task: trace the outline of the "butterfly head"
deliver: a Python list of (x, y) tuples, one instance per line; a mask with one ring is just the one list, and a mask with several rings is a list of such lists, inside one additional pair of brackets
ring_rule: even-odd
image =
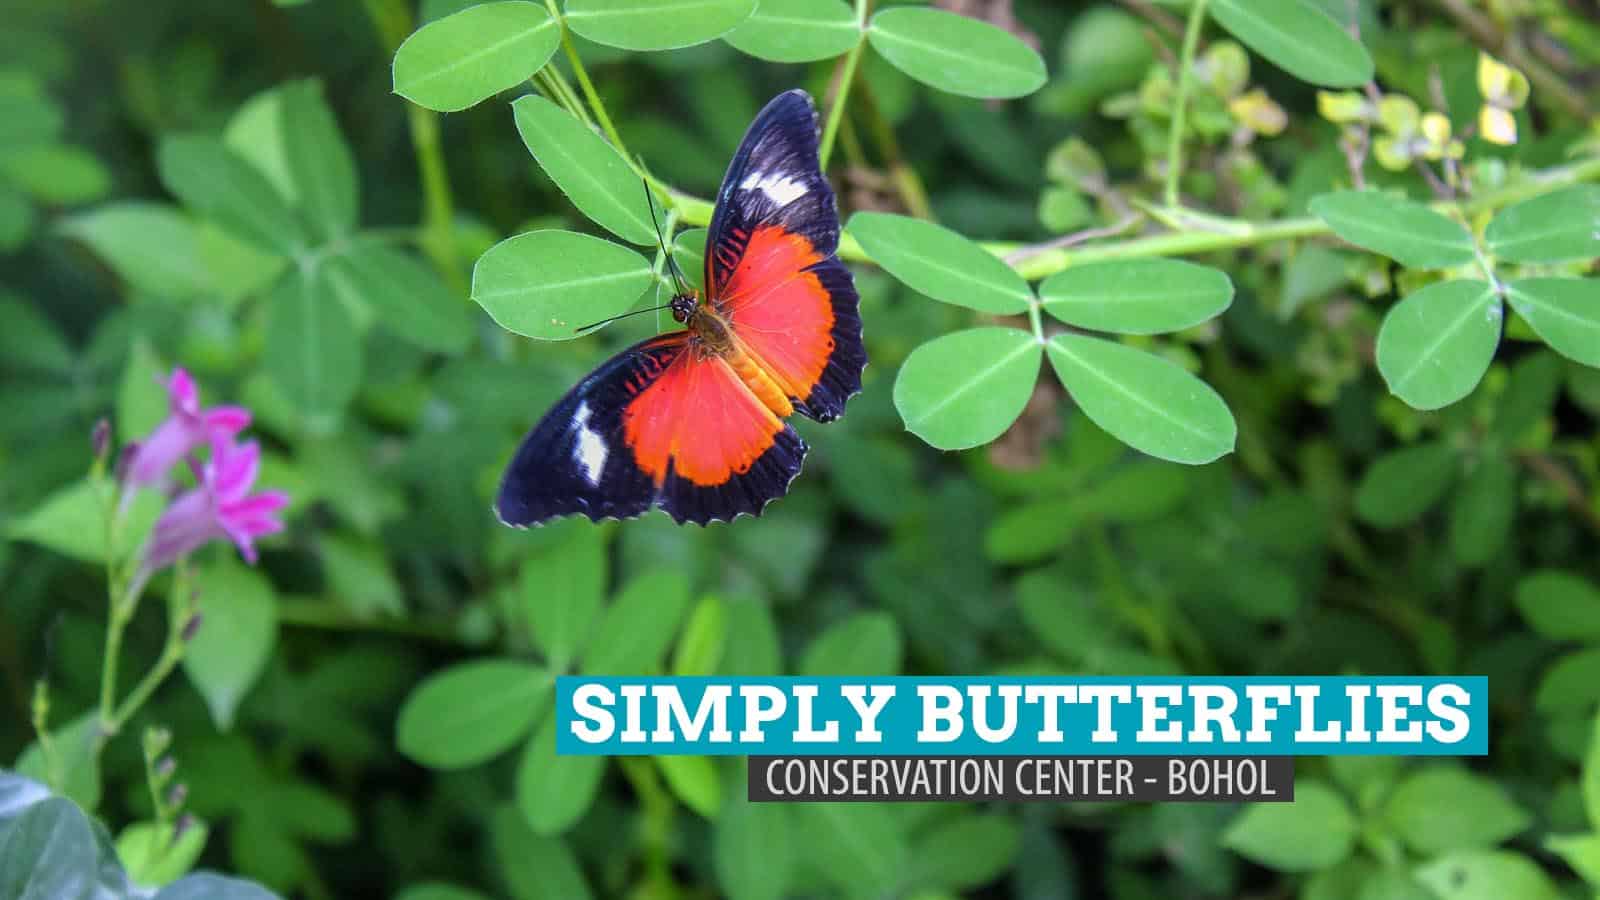
[(674, 295), (669, 305), (673, 319), (679, 323), (687, 323), (694, 313), (697, 306), (696, 296), (692, 293)]

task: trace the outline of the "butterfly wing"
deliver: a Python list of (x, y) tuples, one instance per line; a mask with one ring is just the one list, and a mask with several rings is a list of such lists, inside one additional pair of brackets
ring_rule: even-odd
[(699, 354), (683, 331), (648, 339), (618, 355), (575, 386), (524, 439), (502, 479), (495, 510), (504, 523), (523, 528), (574, 513), (594, 519), (634, 517), (658, 504), (679, 523), (729, 520), (742, 513), (758, 515), (767, 502), (783, 494), (800, 469), (807, 447), (797, 434), (767, 409), (720, 358)]
[(801, 413), (823, 422), (842, 414), (846, 400), (859, 391), (866, 361), (857, 296), (849, 270), (834, 256), (838, 244), (839, 224), (834, 195), (818, 164), (818, 117), (808, 94), (795, 89), (778, 96), (766, 106), (751, 125), (723, 180), (707, 240), (706, 279), (710, 301), (732, 322), (735, 336), (777, 381)]

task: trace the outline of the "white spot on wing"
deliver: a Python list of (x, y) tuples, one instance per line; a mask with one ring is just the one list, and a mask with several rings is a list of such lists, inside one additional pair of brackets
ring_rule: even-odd
[(607, 444), (598, 432), (587, 426), (592, 413), (586, 403), (581, 403), (573, 417), (573, 427), (577, 434), (577, 439), (573, 452), (574, 461), (583, 468), (585, 477), (592, 486), (598, 486), (609, 452)]
[(779, 207), (785, 206), (801, 197), (807, 192), (807, 188), (802, 181), (782, 173), (771, 173), (751, 172), (740, 185), (741, 190), (760, 190)]

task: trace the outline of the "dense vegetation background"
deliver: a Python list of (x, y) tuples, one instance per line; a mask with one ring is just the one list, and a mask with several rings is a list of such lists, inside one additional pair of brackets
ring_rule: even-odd
[[(1376, 900), (1589, 897), (1600, 891), (1600, 493), (1600, 301), (1590, 271), (1600, 242), (1599, 9), (1589, 0), (1214, 0), (1203, 18), (1182, 3), (938, 2), (993, 29), (947, 33), (955, 63), (905, 48), (926, 22), (869, 19), (901, 4), (762, 0), (753, 29), (715, 39), (756, 2), (675, 3), (607, 28), (549, 20), (506, 76), (504, 59), (405, 90), (394, 52), (417, 27), (475, 5), (465, 0), (201, 4), (12, 1), (0, 37), (0, 654), (0, 756), (106, 824), (97, 838), (63, 802), (21, 806), (22, 781), (0, 789), (0, 895), (97, 865), (157, 885), (198, 864), (303, 897), (782, 897), (1281, 898)], [(1110, 260), (1096, 277), (1029, 288), (1005, 271), (956, 286), (919, 267), (910, 248), (962, 261), (967, 241), (896, 217), (860, 217), (847, 240), (872, 356), (865, 389), (838, 424), (799, 427), (816, 449), (792, 492), (759, 519), (697, 530), (663, 517), (512, 532), (487, 512), (498, 472), (525, 429), (589, 368), (654, 327), (642, 316), (574, 341), (537, 341), (471, 287), (474, 264), (502, 238), (543, 228), (617, 236), (647, 253), (632, 162), (649, 166), (673, 226), (698, 226), (743, 128), (772, 94), (807, 86), (832, 122), (830, 169), (844, 209), (934, 221), (1009, 258), (1030, 281)], [(1302, 760), (1292, 806), (749, 806), (737, 760), (555, 758), (547, 706), (554, 671), (732, 673), (1479, 673), (1491, 677), (1491, 755), (1466, 761)], [(205, 405), (246, 404), (263, 451), (259, 486), (288, 492), (285, 530), (262, 539), (253, 569), (222, 541), (156, 578), (139, 609), (107, 610), (107, 578), (125, 587), (139, 527), (103, 537), (116, 449), (97, 458), (94, 422), (108, 416), (113, 447), (144, 438), (166, 414), (172, 366), (192, 372)], [(628, 309), (654, 276), (597, 239), (510, 261), (621, 271), (638, 290), (537, 296), (542, 276), (511, 280), (538, 314)], [(538, 5), (439, 39), (416, 66), (438, 68), (544, 14)], [(1116, 313), (1104, 279), (1128, 270), (1158, 288), (1144, 312)], [(1313, 198), (1350, 187), (1386, 187), (1439, 214), (1362, 197)], [(973, 326), (1006, 328), (992, 348), (929, 342)], [(1086, 381), (1073, 359), (1103, 362), (1121, 394)], [(1189, 423), (1190, 441), (1139, 428), (1151, 416)], [(987, 379), (951, 407), (948, 371)], [(190, 896), (253, 897), (242, 884), (201, 883)], [(1127, 269), (1158, 257), (1185, 257), (1209, 269)], [(147, 525), (161, 503), (145, 493), (123, 514)], [(607, 152), (619, 161), (626, 202), (606, 190)], [(823, 20), (812, 29), (756, 20), (781, 15)], [(133, 685), (178, 666), (146, 700)]]

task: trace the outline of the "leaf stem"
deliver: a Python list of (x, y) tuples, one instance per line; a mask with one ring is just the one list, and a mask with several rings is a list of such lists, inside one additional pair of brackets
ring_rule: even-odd
[(1187, 23), (1179, 63), (1178, 82), (1169, 131), (1165, 191), (1164, 198), (1168, 207), (1177, 207), (1179, 199), (1179, 178), (1182, 167), (1182, 136), (1185, 123), (1186, 109), (1193, 79), (1193, 64), (1200, 33), (1205, 17), (1207, 0), (1194, 0)]
[(632, 157), (627, 151), (620, 135), (609, 115), (592, 82), (572, 40), (564, 18), (554, 0), (546, 0), (546, 5), (552, 16), (560, 23), (562, 47), (581, 89), (600, 126), (613, 145), (631, 165), (636, 165)]
[(848, 95), (862, 53), (867, 43), (866, 24), (869, 0), (856, 0), (856, 23), (859, 33), (857, 42), (848, 52), (841, 65), (819, 148), (820, 169), (826, 170), (842, 118)]
[[(104, 737), (114, 736), (145, 703), (182, 659), (186, 643), (184, 633), (188, 620), (194, 611), (189, 604), (189, 570), (186, 561), (180, 560), (177, 565), (174, 578), (168, 592), (168, 631), (166, 641), (156, 662), (115, 710), (109, 720), (102, 719), (102, 732)], [(134, 590), (140, 590), (145, 579), (137, 577)]]

